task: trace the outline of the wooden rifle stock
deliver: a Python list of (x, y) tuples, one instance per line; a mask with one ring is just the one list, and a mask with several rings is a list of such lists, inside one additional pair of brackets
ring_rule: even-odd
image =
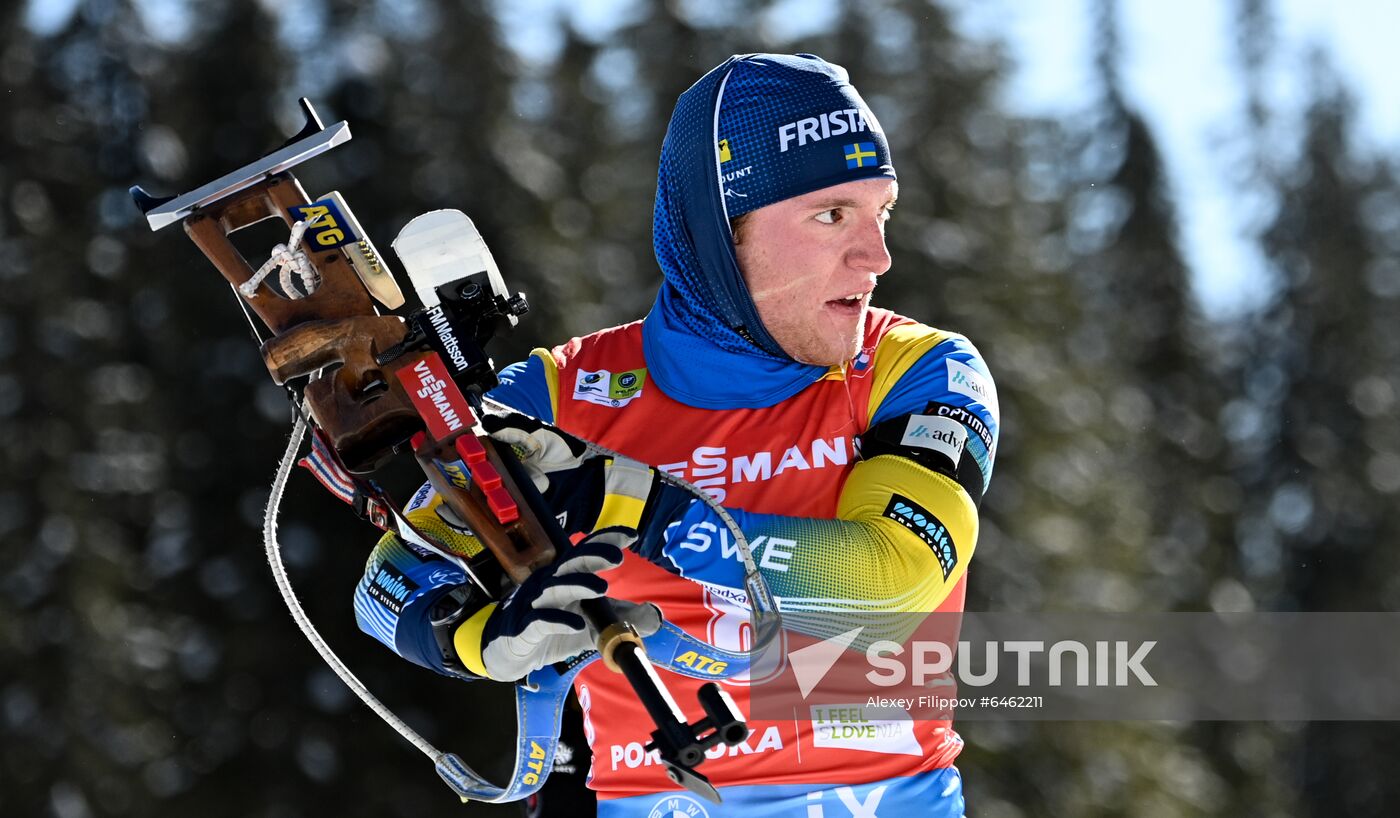
[[(197, 210), (183, 220), (187, 234), (272, 333), (260, 350), (272, 380), (280, 386), (297, 377), (312, 376), (303, 393), (313, 420), (327, 435), (346, 468), (353, 473), (366, 474), (383, 466), (394, 452), (425, 427), (423, 419), (394, 372), (423, 358), (416, 350), (381, 363), (381, 356), (406, 339), (407, 327), (398, 316), (381, 315), (341, 249), (306, 250), (306, 257), (319, 275), (319, 285), (306, 297), (291, 299), (261, 285), (253, 297), (244, 297), (237, 289), (255, 276), (255, 270), (229, 239), (232, 233), (276, 216), (291, 229), (291, 209), (311, 203), (300, 183), (287, 171), (272, 176), (229, 197)], [(516, 583), (555, 558), (554, 544), (531, 512), (502, 522), (478, 481), (448, 479), (454, 461), (462, 459), (455, 451), (457, 437), (416, 447), (414, 454), (429, 481)], [(519, 490), (504, 465), (495, 443), (473, 423), (474, 430), (462, 433), (475, 438), (508, 495), (519, 499)]]
[[(312, 205), (301, 185), (285, 168), (349, 139), (346, 123), (323, 129), (309, 102), (302, 100), (308, 123), (301, 133), (273, 154), (183, 196), (158, 199), (135, 187), (131, 192), (154, 230), (180, 219), (190, 237), (273, 335), (260, 346), (264, 363), (277, 385), (307, 376), (302, 394), (314, 423), (327, 435), (338, 459), (352, 474), (375, 472), (407, 444), (432, 486), (517, 584), (553, 561), (567, 539), (518, 459), (486, 434), (472, 411), (481, 412), (481, 394), (496, 381), (483, 351), (476, 360), (479, 373), (464, 363), (460, 377), (471, 382), (463, 397), (422, 334), (396, 316), (378, 314), (375, 297), (392, 308), (403, 303), (391, 276), (374, 261), (367, 272), (364, 259), (376, 257), (364, 236), (354, 263), (346, 248), (304, 245), (286, 256), (297, 271), (313, 271), (303, 297), (284, 294), (261, 282), (246, 294), (243, 290), (258, 274), (229, 239), (234, 232), (275, 217), (295, 233), (294, 215)], [(598, 650), (610, 668), (625, 675), (658, 726), (648, 747), (658, 749), (671, 780), (717, 803), (720, 795), (695, 768), (715, 743), (737, 744), (748, 734), (741, 715), (713, 682), (699, 693), (708, 718), (690, 725), (647, 659), (641, 639), (604, 598), (585, 602), (584, 614), (599, 631)], [(457, 402), (450, 429), (431, 415), (437, 392), (449, 387)], [(322, 210), (341, 207), (348, 222), (355, 222), (337, 193)], [(524, 300), (518, 308), (499, 296), (511, 315), (523, 314)], [(494, 320), (499, 313), (484, 308), (469, 314)], [(474, 340), (483, 345), (493, 326), (488, 323)]]

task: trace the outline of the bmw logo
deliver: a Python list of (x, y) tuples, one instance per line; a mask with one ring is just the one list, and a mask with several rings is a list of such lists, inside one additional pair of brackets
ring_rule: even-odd
[(648, 818), (709, 818), (709, 814), (701, 804), (688, 796), (680, 795), (669, 795), (662, 798), (652, 809), (648, 814)]

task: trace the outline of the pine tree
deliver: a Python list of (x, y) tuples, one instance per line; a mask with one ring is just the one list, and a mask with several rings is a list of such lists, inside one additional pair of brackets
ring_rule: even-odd
[(205, 707), (200, 695), (218, 687), (222, 644), (203, 618), (209, 600), (197, 592), (199, 559), (217, 552), (217, 537), (202, 539), (221, 519), (217, 510), (197, 520), (196, 485), (182, 484), (183, 473), (209, 474), (207, 440), (180, 435), (182, 413), (194, 403), (179, 349), (159, 345), (174, 310), (172, 295), (144, 275), (149, 271), (167, 272), (185, 263), (181, 255), (132, 253), (126, 243), (139, 218), (123, 190), (144, 169), (173, 170), (189, 156), (166, 129), (145, 130), (154, 106), (149, 89), (163, 66), (161, 50), (149, 47), (142, 19), (127, 2), (82, 2), (60, 30), (43, 38), (30, 36), (22, 25), (6, 26), (5, 54), (23, 94), (5, 112), (26, 143), (5, 147), (6, 166), (25, 175), (13, 181), (24, 237), (12, 248), (16, 278), (5, 307), (21, 338), (40, 341), (24, 347), (23, 395), (9, 432), (14, 466), (4, 477), (30, 519), (24, 523), (33, 544), (19, 558), (26, 566), (25, 630), (55, 634), (41, 656), (16, 668), (16, 695), (33, 700), (41, 740), (13, 750), (24, 780), (48, 782), (25, 793), (41, 801), (16, 804), (15, 812), (41, 814), (48, 799), (68, 810), (158, 812), (158, 802), (191, 788), (201, 766), (218, 764), (237, 743), (228, 741), (235, 717)]
[[(1254, 469), (1250, 496), (1258, 498), (1246, 518), (1248, 567), (1279, 590), (1278, 609), (1307, 611), (1389, 609), (1397, 597), (1396, 556), (1386, 545), (1398, 537), (1393, 495), (1400, 490), (1400, 440), (1390, 414), (1399, 381), (1394, 341), (1400, 280), (1392, 260), (1398, 196), (1394, 170), (1356, 151), (1354, 100), (1321, 56), (1317, 56), (1302, 146), (1295, 165), (1279, 180), (1279, 210), (1261, 239), (1279, 286), (1274, 300), (1258, 322), (1260, 358), (1246, 384), (1252, 399), (1268, 408), (1260, 434), (1275, 441)], [(1400, 734), (1388, 724), (1310, 723), (1299, 734), (1300, 797), (1307, 814), (1383, 815), (1400, 796), (1395, 777), (1383, 773), (1400, 746)]]

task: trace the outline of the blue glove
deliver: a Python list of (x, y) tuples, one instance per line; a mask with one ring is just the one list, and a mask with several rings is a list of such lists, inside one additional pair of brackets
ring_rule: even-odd
[[(635, 531), (618, 527), (596, 532), (565, 553), (553, 564), (535, 571), (504, 603), (487, 605), (458, 627), (453, 640), (459, 660), (474, 673), (502, 681), (515, 681), (544, 666), (569, 659), (594, 648), (598, 634), (581, 612), (582, 601), (605, 596), (608, 582), (598, 573), (617, 567), (623, 560), (623, 549), (635, 541)], [(631, 623), (643, 637), (658, 631), (662, 619), (657, 606), (613, 600), (611, 604), (624, 621)]]

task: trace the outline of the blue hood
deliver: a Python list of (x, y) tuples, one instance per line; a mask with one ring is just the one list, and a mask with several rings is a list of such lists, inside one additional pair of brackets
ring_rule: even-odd
[(692, 406), (715, 409), (766, 407), (787, 399), (825, 375), (827, 368), (796, 362), (785, 353), (763, 326), (738, 268), (728, 219), (775, 202), (855, 179), (895, 176), (883, 130), (848, 80), (845, 70), (811, 55), (755, 54), (731, 57), (681, 95), (670, 122), (661, 153), (653, 225), (654, 250), (665, 280), (642, 329), (649, 376), (668, 396)]

